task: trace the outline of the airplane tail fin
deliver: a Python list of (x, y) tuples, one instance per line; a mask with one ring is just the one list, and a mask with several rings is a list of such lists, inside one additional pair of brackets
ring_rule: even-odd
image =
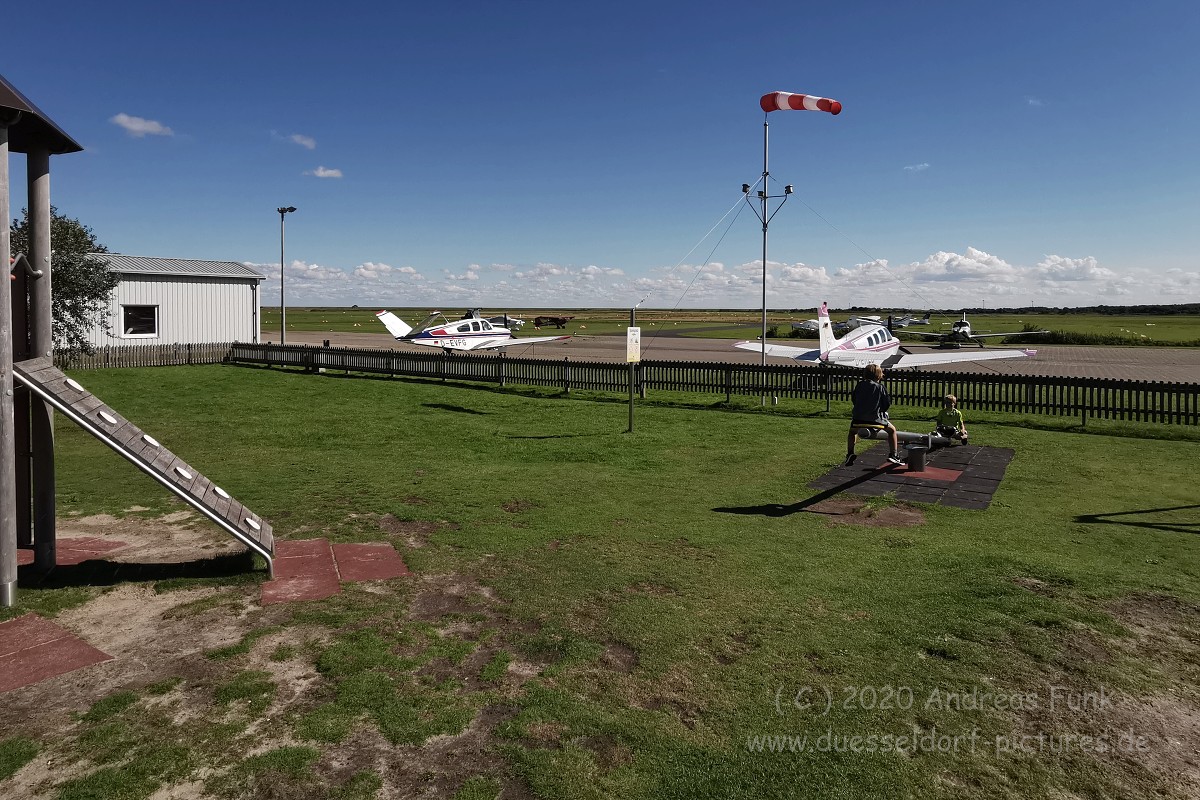
[(930, 321), (931, 315), (931, 311), (927, 311), (923, 318), (923, 322), (925, 323), (929, 323)]
[(819, 335), (819, 347), (822, 358), (837, 345), (837, 340), (833, 332), (828, 310), (827, 302), (823, 302), (818, 311)]
[(378, 318), (392, 335), (397, 339), (402, 339), (413, 330), (413, 329), (397, 317), (391, 311), (383, 310), (376, 313)]

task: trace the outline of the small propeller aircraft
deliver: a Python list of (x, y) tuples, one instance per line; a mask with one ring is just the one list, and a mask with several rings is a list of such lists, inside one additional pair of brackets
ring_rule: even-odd
[(912, 368), (958, 362), (1029, 357), (1036, 355), (1036, 350), (1001, 350), (991, 349), (978, 353), (912, 353), (902, 348), (900, 343), (885, 326), (877, 324), (863, 324), (841, 338), (836, 338), (829, 318), (827, 303), (823, 303), (818, 310), (820, 348), (815, 350), (755, 341), (738, 342), (735, 347), (778, 357), (790, 358), (799, 362), (861, 367), (874, 362), (886, 369)]
[(845, 333), (863, 326), (876, 325), (882, 324), (882, 319), (877, 315), (868, 315), (864, 316), (852, 316), (848, 318), (843, 322), (837, 322), (833, 323), (833, 331), (836, 333)]
[(797, 330), (814, 333), (819, 331), (820, 324), (818, 319), (809, 319), (799, 322), (792, 322), (792, 329)]
[(923, 317), (916, 317), (909, 315), (893, 318), (889, 316), (889, 327), (892, 329), (902, 328), (914, 325), (930, 325), (931, 312), (927, 312)]
[(935, 340), (943, 347), (959, 347), (963, 344), (974, 342), (983, 348), (984, 344), (983, 339), (1018, 335), (1043, 334), (1049, 334), (1048, 330), (1014, 332), (1010, 333), (973, 333), (965, 311), (962, 318), (952, 324), (951, 329), (948, 333), (937, 333), (918, 331), (904, 331), (905, 335), (913, 335)]
[(396, 340), (412, 344), (440, 348), (448, 352), (498, 349), (518, 345), (524, 345), (569, 339), (569, 335), (542, 337), (514, 338), (510, 329), (481, 317), (477, 311), (459, 321), (448, 321), (440, 311), (433, 312), (415, 329), (405, 323), (388, 310), (382, 310), (375, 314)]
[[(525, 320), (515, 317), (511, 317), (506, 313), (486, 318), (491, 325), (498, 325), (502, 327), (507, 328), (511, 331), (517, 331), (525, 324)], [(482, 312), (480, 309), (471, 309), (464, 313), (461, 319), (467, 320), (474, 319), (483, 319)]]

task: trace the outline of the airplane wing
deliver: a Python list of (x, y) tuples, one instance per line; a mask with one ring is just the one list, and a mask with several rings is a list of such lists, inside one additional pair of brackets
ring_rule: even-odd
[(985, 349), (978, 350), (932, 353), (916, 353), (898, 354), (886, 360), (881, 364), (885, 368), (896, 369), (920, 367), (940, 364), (1026, 357), (1036, 356), (1036, 350), (1003, 350)]
[[(782, 345), (774, 345), (768, 343), (765, 348), (766, 355), (793, 359), (802, 362), (818, 363), (820, 359), (820, 350)], [(736, 348), (760, 353), (765, 350), (759, 341), (745, 341), (734, 344)]]
[(498, 349), (515, 346), (534, 344), (543, 342), (559, 341), (572, 338), (570, 334), (560, 336), (538, 337), (515, 338), (496, 343), (488, 343), (479, 345), (470, 349), (479, 350), (485, 350)]
[[(911, 331), (906, 329), (898, 332), (899, 334), (905, 336), (917, 336), (935, 339), (946, 339), (950, 334), (942, 333), (938, 333), (919, 331)], [(1001, 334), (1005, 336), (1010, 334)]]
[(970, 338), (975, 339), (1012, 336), (1036, 334), (1046, 334), (1050, 331), (1016, 331), (1008, 333), (997, 333), (975, 334), (971, 334)]

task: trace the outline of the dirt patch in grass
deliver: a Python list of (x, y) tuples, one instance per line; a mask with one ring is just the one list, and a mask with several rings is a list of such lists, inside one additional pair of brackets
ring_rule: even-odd
[(486, 591), (475, 581), (469, 577), (457, 574), (427, 575), (421, 578), (421, 583), (410, 603), (410, 617), (418, 621), (437, 622), (447, 616), (456, 615), (467, 615), (483, 609), (491, 601), (490, 590)]
[[(198, 744), (225, 725), (231, 732), (218, 734), (225, 748), (175, 785), (163, 785), (152, 794), (156, 799), (213, 797), (213, 780), (234, 782), (244, 792), (260, 790), (274, 779), (264, 774), (238, 785), (238, 760), (282, 748), (318, 748), (321, 754), (308, 772), (271, 783), (269, 797), (324, 796), (372, 772), (382, 782), (379, 797), (452, 797), (468, 780), (480, 776), (497, 781), (505, 798), (532, 798), (532, 793), (496, 748), (495, 728), (515, 716), (524, 685), (545, 670), (546, 663), (521, 651), (520, 643), (540, 626), (509, 618), (505, 605), (490, 588), (464, 575), (412, 576), (382, 587), (393, 595), (379, 603), (383, 621), (346, 616), (348, 629), (336, 621), (347, 612), (347, 593), (325, 602), (259, 605), (260, 581), (237, 576), (216, 583), (157, 590), (153, 579), (125, 582), (121, 575), (164, 563), (205, 559), (240, 546), (225, 543), (220, 532), (187, 527), (190, 517), (172, 517), (171, 521), (104, 518), (68, 521), (61, 529), (128, 542), (131, 546), (107, 553), (113, 587), (56, 616), (56, 622), (114, 657), (110, 661), (4, 694), (5, 718), (14, 721), (4, 735), (21, 735), (43, 742), (43, 751), (0, 786), (0, 797), (31, 800), (55, 797), (63, 781), (83, 776), (97, 768), (77, 741), (90, 730), (80, 714), (119, 691), (138, 696), (119, 722), (134, 731), (158, 717), (167, 735)], [(348, 632), (361, 628), (384, 637), (396, 657), (421, 662), (409, 673), (416, 687), (429, 684), (468, 711), (462, 731), (431, 736), (419, 744), (396, 743), (368, 718), (355, 722), (346, 737), (323, 743), (299, 740), (294, 721), (327, 705), (338, 687), (337, 676), (318, 670), (318, 657)], [(263, 687), (253, 698), (222, 701), (219, 694), (240, 681)], [(316, 622), (294, 621), (296, 614), (310, 614)], [(425, 530), (436, 530), (446, 523), (429, 523)]]
[(125, 563), (177, 563), (243, 552), (246, 547), (189, 509), (152, 519), (124, 519), (105, 514), (82, 517), (59, 518), (56, 523), (56, 535), (57, 539), (95, 537), (107, 540), (125, 542), (125, 547), (105, 553), (105, 559)]
[(398, 538), (411, 548), (420, 548), (426, 545), (433, 534), (443, 530), (457, 530), (458, 526), (445, 520), (401, 520), (389, 513), (379, 517), (377, 523), (380, 530), (389, 536)]
[(1055, 596), (1055, 591), (1051, 585), (1039, 579), (1027, 576), (1019, 576), (1011, 579), (1013, 583), (1020, 587), (1041, 595), (1048, 596)]
[(854, 498), (835, 498), (823, 500), (805, 509), (808, 513), (816, 513), (827, 517), (831, 523), (891, 528), (916, 526), (924, 524), (926, 520), (925, 513), (920, 509), (904, 503), (898, 503), (881, 506), (875, 505), (866, 500)]
[(502, 509), (509, 513), (515, 514), (524, 512), (536, 507), (536, 504), (527, 500), (515, 499), (506, 502), (501, 505)]
[[(1014, 716), (1012, 734), (1029, 736), (1022, 751), (1036, 758), (1050, 753), (1077, 762), (1095, 761), (1112, 797), (1200, 798), (1200, 697), (1196, 656), (1200, 633), (1200, 607), (1167, 595), (1142, 593), (1127, 596), (1104, 607), (1130, 634), (1115, 637), (1085, 628), (1067, 631), (1059, 642), (1058, 653), (1046, 663), (1037, 686), (1027, 687), (1037, 692), (1038, 704)], [(1146, 688), (1140, 692), (1116, 688), (1109, 683), (1111, 671), (1123, 672), (1135, 668), (1134, 685), (1144, 681)], [(1012, 582), (1043, 595), (1051, 586), (1034, 578), (1014, 578)]]
[(606, 771), (633, 763), (633, 751), (627, 746), (608, 735), (583, 736), (577, 744), (593, 752), (597, 766)]
[(622, 642), (610, 642), (605, 648), (601, 657), (601, 662), (607, 667), (615, 671), (628, 674), (636, 669), (640, 661), (639, 657), (635, 649)]

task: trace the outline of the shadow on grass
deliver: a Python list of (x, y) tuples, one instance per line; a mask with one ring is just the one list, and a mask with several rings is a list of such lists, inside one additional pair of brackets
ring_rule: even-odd
[(810, 507), (827, 499), (834, 497), (847, 490), (870, 480), (880, 474), (887, 471), (890, 467), (885, 466), (866, 471), (861, 475), (803, 500), (789, 505), (775, 504), (767, 504), (743, 507), (720, 507), (712, 509), (714, 512), (747, 515), (757, 515), (771, 517), (781, 517), (805, 511)]
[(1200, 510), (1200, 504), (1095, 514), (1079, 515), (1074, 518), (1076, 522), (1087, 524), (1119, 524), (1156, 530), (1195, 534), (1200, 534), (1200, 522), (1181, 522), (1163, 521), (1147, 519), (1145, 516), (1163, 513)]
[(487, 415), (488, 412), (481, 411), (456, 405), (439, 403), (424, 403), (421, 407), (448, 411), (460, 413), (479, 415)]
[[(1023, 415), (994, 412), (972, 411), (972, 423), (1047, 432), (1139, 439), (1200, 442), (1200, 428), (1191, 425), (1092, 419), (1085, 424), (1074, 417)], [(576, 388), (569, 390), (559, 387), (515, 385), (511, 383), (500, 386), (490, 382), (473, 381), (461, 378), (340, 371), (322, 373), (320, 377), (358, 380), (399, 381), (489, 392), (503, 395), (544, 399), (561, 399), (610, 404), (624, 404), (629, 401), (622, 394)], [(800, 407), (784, 408), (773, 405), (744, 405), (736, 401), (726, 402), (718, 392), (718, 399), (640, 398), (637, 407), (711, 411), (738, 414), (760, 414), (797, 419), (847, 419), (849, 402), (835, 399), (832, 411), (824, 398), (788, 398)], [(934, 409), (914, 407), (893, 417), (893, 422), (914, 422), (922, 425), (933, 419)], [(254, 364), (237, 362), (229, 365), (241, 368), (279, 370), (301, 374), (306, 371), (293, 366)], [(740, 400), (758, 398), (759, 392), (736, 395)]]
[(59, 565), (44, 574), (36, 572), (31, 565), (20, 567), (18, 574), (18, 587), (33, 589), (54, 589), (85, 586), (109, 586), (132, 582), (166, 582), (160, 589), (181, 588), (189, 583), (229, 583), (260, 582), (268, 576), (265, 570), (256, 569), (255, 558), (249, 553), (234, 553), (207, 559), (170, 563), (131, 563), (102, 560), (89, 560), (73, 565)]

